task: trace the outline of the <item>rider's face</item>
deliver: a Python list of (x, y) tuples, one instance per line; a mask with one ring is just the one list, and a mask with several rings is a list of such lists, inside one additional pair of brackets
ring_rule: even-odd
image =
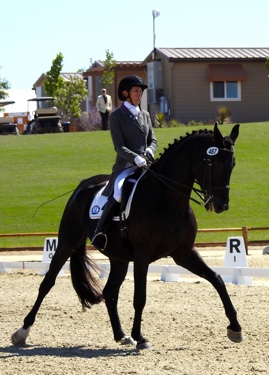
[(138, 86), (134, 86), (134, 88), (133, 86), (129, 92), (129, 97), (130, 98), (126, 99), (132, 103), (134, 104), (132, 105), (138, 106), (140, 103), (142, 98), (143, 90)]

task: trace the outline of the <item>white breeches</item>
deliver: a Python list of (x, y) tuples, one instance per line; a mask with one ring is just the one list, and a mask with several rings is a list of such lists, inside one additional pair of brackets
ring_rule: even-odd
[(119, 174), (115, 181), (114, 188), (114, 195), (113, 195), (115, 200), (120, 203), (121, 201), (122, 193), (122, 189), (124, 181), (126, 178), (128, 176), (136, 170), (137, 170), (138, 167), (136, 166), (131, 166), (131, 167), (124, 170)]

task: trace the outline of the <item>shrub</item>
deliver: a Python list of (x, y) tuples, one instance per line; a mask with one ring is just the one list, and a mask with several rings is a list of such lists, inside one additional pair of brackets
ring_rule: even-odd
[(79, 130), (82, 131), (93, 131), (100, 130), (101, 128), (101, 118), (99, 113), (96, 108), (93, 108), (89, 113), (85, 112), (83, 112), (80, 118), (79, 125)]
[(220, 124), (228, 124), (232, 123), (232, 118), (231, 120), (230, 112), (227, 107), (223, 106), (219, 106), (217, 109), (217, 116), (216, 121)]
[(153, 122), (153, 126), (157, 128), (162, 128), (167, 126), (165, 114), (161, 112), (160, 112), (156, 114)]
[(197, 122), (193, 120), (192, 120), (188, 122), (187, 126), (199, 126), (203, 127), (204, 125), (204, 123), (200, 121), (201, 122)]

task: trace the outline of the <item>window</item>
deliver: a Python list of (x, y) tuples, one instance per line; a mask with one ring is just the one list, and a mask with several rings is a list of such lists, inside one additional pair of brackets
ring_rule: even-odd
[(241, 99), (241, 82), (231, 81), (219, 81), (215, 82), (210, 82), (210, 100), (213, 101), (240, 101)]
[(232, 64), (229, 63), (225, 64), (208, 64), (208, 79), (210, 83), (210, 101), (241, 101), (241, 82), (246, 81), (246, 75), (243, 68), (242, 64)]

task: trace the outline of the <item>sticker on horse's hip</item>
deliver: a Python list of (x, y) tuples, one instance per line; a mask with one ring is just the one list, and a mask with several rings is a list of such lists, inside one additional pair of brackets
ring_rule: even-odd
[(208, 154), (206, 155), (213, 156), (215, 155), (218, 154), (219, 150), (217, 147), (211, 147), (209, 148), (208, 148), (206, 152)]

